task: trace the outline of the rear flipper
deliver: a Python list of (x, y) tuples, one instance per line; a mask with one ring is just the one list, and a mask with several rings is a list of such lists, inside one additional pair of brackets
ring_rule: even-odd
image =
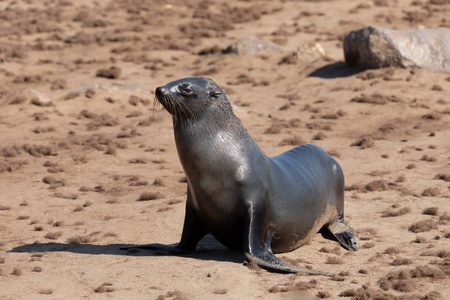
[(335, 236), (342, 245), (342, 246), (348, 250), (352, 250), (357, 251), (359, 248), (359, 241), (355, 233), (351, 227), (346, 224), (342, 218), (340, 218), (335, 221), (327, 225), (328, 230)]

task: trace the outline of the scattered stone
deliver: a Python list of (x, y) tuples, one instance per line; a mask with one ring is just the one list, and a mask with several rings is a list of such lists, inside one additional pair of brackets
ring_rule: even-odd
[(440, 193), (439, 189), (434, 187), (429, 187), (431, 188), (426, 188), (422, 193), (421, 195), (425, 197), (434, 197), (439, 195)]
[(103, 293), (107, 292), (107, 293), (115, 291), (115, 290), (112, 283), (111, 283), (108, 282), (101, 285), (94, 290), (95, 293)]
[(450, 173), (444, 174), (445, 173), (440, 173), (438, 174), (433, 178), (443, 180), (447, 182), (450, 182)]
[(25, 102), (26, 102), (27, 99), (28, 98), (22, 95), (17, 95), (19, 96), (15, 96), (9, 103), (10, 105), (21, 104)]
[(54, 80), (51, 85), (51, 90), (63, 90), (67, 87), (67, 83), (66, 80), (62, 79), (56, 79), (58, 80)]
[(70, 100), (76, 98), (80, 95), (80, 92), (71, 92), (62, 98), (65, 100)]
[(364, 149), (369, 148), (374, 146), (374, 142), (372, 137), (370, 136), (361, 136), (360, 138), (355, 141), (355, 142), (350, 145), (353, 146), (358, 146), (361, 148), (359, 149)]
[(97, 70), (96, 75), (98, 77), (102, 77), (110, 79), (116, 79), (120, 77), (121, 73), (121, 69), (118, 67), (113, 66), (108, 69), (101, 69)]
[(50, 97), (43, 93), (37, 90), (33, 89), (28, 89), (27, 91), (30, 96), (31, 94), (32, 99), (31, 100), (31, 104), (38, 106), (45, 107), (51, 106), (53, 105), (53, 101)]
[(96, 93), (94, 89), (88, 89), (87, 91), (86, 89), (85, 96), (87, 98), (93, 98), (95, 96), (95, 92)]
[(318, 43), (312, 44), (305, 44), (297, 49), (297, 50), (286, 55), (282, 57), (278, 63), (279, 65), (286, 64), (295, 64), (299, 61), (304, 62), (312, 62), (324, 57), (329, 59), (330, 57), (326, 53), (322, 45)]
[(255, 54), (259, 53), (263, 51), (272, 51), (281, 52), (281, 48), (274, 44), (270, 42), (258, 39), (253, 36), (249, 36), (251, 37), (244, 38), (237, 41), (221, 52), (224, 54), (234, 53), (240, 55), (251, 54)]

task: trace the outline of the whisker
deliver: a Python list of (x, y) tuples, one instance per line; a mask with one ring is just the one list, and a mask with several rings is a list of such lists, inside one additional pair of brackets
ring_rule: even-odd
[(155, 122), (157, 118), (158, 108), (160, 104), (161, 106), (161, 104), (155, 95), (153, 102), (153, 111), (152, 116), (153, 120), (151, 121)]

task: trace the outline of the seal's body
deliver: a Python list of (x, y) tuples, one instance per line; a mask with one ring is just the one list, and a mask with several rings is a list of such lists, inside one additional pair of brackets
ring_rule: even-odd
[(144, 248), (162, 249), (172, 252), (180, 253), (194, 250), (201, 238), (210, 232), (219, 242), (232, 249), (243, 249), (248, 258), (262, 266), (273, 270), (285, 272), (305, 272), (311, 274), (322, 274), (291, 266), (278, 259), (273, 253), (292, 251), (305, 243), (323, 227), (329, 229), (346, 249), (358, 250), (358, 240), (352, 229), (343, 222), (344, 204), (344, 179), (342, 171), (338, 163), (322, 149), (313, 145), (302, 145), (273, 158), (267, 157), (247, 132), (232, 110), (231, 105), (225, 94), (215, 82), (206, 78), (196, 77), (177, 80), (156, 89), (156, 99), (173, 115), (174, 133), (179, 157), (187, 178), (188, 186), (184, 227), (180, 243), (172, 245), (152, 244), (135, 247)]

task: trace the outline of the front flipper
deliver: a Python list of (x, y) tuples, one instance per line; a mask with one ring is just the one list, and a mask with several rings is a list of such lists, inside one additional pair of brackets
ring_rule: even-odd
[(275, 256), (272, 251), (270, 245), (272, 235), (269, 229), (266, 240), (266, 244), (265, 249), (261, 252), (256, 254), (256, 255), (245, 251), (245, 254), (249, 260), (255, 262), (260, 266), (273, 271), (285, 273), (305, 273), (311, 275), (315, 275), (332, 276), (329, 274), (316, 272), (303, 268), (292, 266), (284, 262)]
[(189, 188), (188, 189), (187, 196), (185, 217), (181, 239), (179, 243), (175, 244), (168, 244), (170, 245), (156, 243), (141, 245), (130, 246), (120, 247), (121, 250), (136, 249), (158, 249), (166, 251), (172, 254), (184, 254), (189, 253), (194, 251), (198, 243), (208, 232), (207, 228), (201, 221), (196, 212), (191, 205), (192, 202), (191, 195)]
[(272, 271), (286, 273), (297, 273), (299, 272), (311, 275), (315, 275), (332, 276), (329, 274), (311, 271), (307, 269), (295, 267), (288, 264), (276, 257), (272, 251), (271, 246), (272, 232), (268, 228), (264, 247), (262, 244), (261, 235), (260, 237), (263, 212), (261, 205), (261, 202), (258, 203), (249, 203), (247, 210), (247, 214), (245, 231), (244, 242), (244, 251), (247, 258), (262, 267)]
[(342, 218), (339, 219), (329, 224), (327, 228), (338, 240), (341, 244), (342, 246), (348, 250), (353, 249), (351, 250), (357, 251), (359, 248), (359, 241), (355, 233), (352, 228), (345, 223)]

